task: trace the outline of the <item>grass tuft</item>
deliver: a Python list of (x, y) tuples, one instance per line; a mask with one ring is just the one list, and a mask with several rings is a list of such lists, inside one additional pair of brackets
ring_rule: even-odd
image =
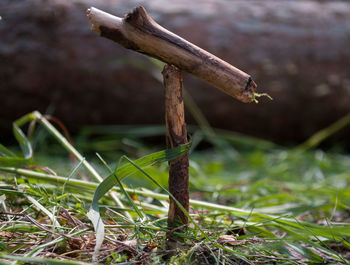
[[(343, 153), (334, 153), (311, 149), (316, 145), (307, 143), (296, 149), (288, 149), (261, 140), (210, 129), (205, 132), (193, 126), (193, 141), (212, 141), (215, 132), (214, 150), (199, 151), (192, 149), (190, 165), (191, 187), (191, 207), (189, 212), (185, 212), (191, 222), (187, 229), (168, 229), (167, 224), (167, 207), (170, 194), (167, 189), (167, 166), (165, 162), (189, 151), (190, 144), (176, 149), (154, 152), (155, 147), (149, 147), (143, 142), (142, 137), (160, 133), (159, 127), (125, 128), (117, 127), (89, 128), (75, 140), (77, 147), (83, 146), (86, 153), (84, 157), (39, 112), (33, 112), (15, 122), (15, 136), (20, 146), (20, 154), (0, 144), (0, 264), (28, 263), (41, 264), (92, 264), (92, 258), (95, 253), (95, 263), (108, 264), (248, 264), (349, 264), (350, 250), (350, 189), (350, 156)], [(35, 119), (59, 144), (40, 142), (51, 147), (45, 150), (37, 150), (21, 129)], [(88, 210), (94, 209), (104, 232), (96, 234), (88, 216)], [(105, 159), (100, 154), (96, 160), (95, 152), (104, 154), (108, 145), (120, 147), (121, 160), (109, 150)], [(182, 238), (175, 249), (167, 249), (166, 242), (176, 238)], [(73, 154), (78, 161), (73, 162), (60, 149)], [(99, 252), (95, 251), (95, 245), (100, 240)], [(130, 131), (134, 132), (126, 142), (125, 139)], [(94, 148), (89, 150), (87, 143), (91, 143)]]

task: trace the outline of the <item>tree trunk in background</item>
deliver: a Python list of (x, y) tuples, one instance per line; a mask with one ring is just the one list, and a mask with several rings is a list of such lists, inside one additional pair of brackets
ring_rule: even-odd
[[(163, 112), (163, 95), (162, 84), (154, 73), (159, 72), (146, 58), (99, 37), (91, 31), (85, 12), (90, 5), (120, 16), (130, 11), (134, 7), (142, 3), (158, 23), (246, 72), (250, 73), (259, 86), (257, 92), (268, 92), (275, 100), (271, 102), (263, 98), (259, 105), (241, 103), (197, 79), (185, 75), (185, 87), (195, 99), (213, 126), (237, 131), (282, 142), (300, 141), (349, 112), (350, 106), (350, 2), (326, 1), (277, 1), (273, 0), (239, 1), (196, 1), (177, 0), (165, 3), (160, 0), (136, 1), (125, 0), (109, 1), (77, 0), (73, 1), (53, 0), (49, 1), (33, 0), (22, 1), (2, 0), (0, 4), (0, 89), (1, 102), (0, 121), (1, 134), (10, 133), (11, 121), (34, 109), (54, 111), (53, 115), (63, 120), (71, 130), (87, 124), (164, 123)], [(349, 128), (338, 135), (349, 142)], [(194, 123), (188, 114), (188, 123)]]

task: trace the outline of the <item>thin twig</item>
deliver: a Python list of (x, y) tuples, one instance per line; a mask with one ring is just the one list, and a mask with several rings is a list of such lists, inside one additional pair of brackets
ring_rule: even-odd
[(4, 212), (0, 212), (0, 215), (9, 215), (25, 217), (28, 221), (41, 229), (51, 234), (73, 240), (74, 241), (84, 241), (81, 239), (75, 238), (70, 236), (52, 231), (41, 224), (34, 219), (29, 216), (29, 215), (22, 213), (16, 213)]
[(263, 255), (249, 255), (252, 257), (258, 258), (262, 258), (276, 260), (290, 260), (294, 261), (299, 259), (297, 258), (292, 258), (282, 257), (278, 257)]
[(135, 254), (140, 255), (140, 254), (136, 249), (125, 243), (121, 241), (114, 239), (111, 238), (107, 236), (105, 236), (105, 238), (116, 244), (123, 246), (129, 249), (129, 250)]
[(70, 222), (74, 225), (76, 226), (85, 227), (83, 228), (87, 227), (84, 223), (77, 219), (71, 216), (69, 212), (64, 208), (61, 206), (60, 205), (59, 210), (60, 214)]

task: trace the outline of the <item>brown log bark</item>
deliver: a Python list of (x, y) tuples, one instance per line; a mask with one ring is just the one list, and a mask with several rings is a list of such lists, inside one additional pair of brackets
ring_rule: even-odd
[(97, 32), (102, 36), (110, 39), (120, 44), (126, 48), (142, 53), (160, 60), (168, 64), (171, 64), (196, 76), (214, 86), (220, 89), (229, 95), (245, 103), (252, 102), (254, 98), (254, 93), (257, 86), (249, 75), (231, 65), (188, 41), (165, 29), (159, 25), (149, 16), (144, 8), (140, 6), (136, 8), (122, 19), (92, 7), (86, 11), (92, 25), (92, 29)]
[[(159, 24), (243, 70), (249, 72), (259, 84), (259, 92), (266, 92), (276, 99), (272, 102), (262, 99), (259, 104), (242, 104), (198, 79), (183, 73), (186, 87), (213, 127), (227, 129), (288, 144), (302, 142), (313, 133), (327, 126), (350, 111), (350, 12), (350, 1), (287, 1), (265, 0), (233, 1), (204, 0), (198, 1), (179, 0), (169, 1), (165, 5), (162, 0), (149, 0), (142, 2), (151, 15)], [(85, 10), (92, 5), (118, 15), (124, 15), (138, 3), (128, 0), (106, 1), (76, 0), (72, 1), (52, 0), (28, 0), (24, 1), (0, 0), (0, 92), (0, 142), (12, 138), (11, 122), (24, 114), (37, 109), (43, 113), (50, 113), (63, 121), (73, 133), (84, 125), (129, 124), (161, 124), (163, 120), (163, 100), (161, 77), (152, 74), (160, 72), (147, 59), (118, 45), (92, 34), (86, 18)], [(333, 141), (340, 140), (350, 147), (350, 126), (335, 135)], [(188, 112), (186, 118), (187, 124), (196, 124)]]
[[(165, 95), (166, 133), (167, 132), (166, 138), (167, 148), (173, 148), (188, 142), (187, 137), (187, 133), (184, 112), (183, 89), (183, 84), (181, 72), (178, 68), (172, 65), (165, 65), (163, 72)], [(169, 162), (169, 191), (184, 208), (187, 212), (189, 209), (189, 174), (188, 170), (189, 166), (189, 154), (187, 154)], [(168, 226), (171, 227), (189, 223), (187, 217), (183, 212), (176, 204), (174, 200), (170, 196), (170, 202), (168, 214)]]

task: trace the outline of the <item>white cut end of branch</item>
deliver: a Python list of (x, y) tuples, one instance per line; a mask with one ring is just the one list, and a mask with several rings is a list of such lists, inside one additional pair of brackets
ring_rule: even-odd
[(100, 26), (117, 29), (121, 27), (122, 22), (122, 18), (114, 16), (110, 14), (96, 8), (92, 7), (87, 10), (87, 15), (92, 25), (92, 30), (98, 33), (100, 33)]

